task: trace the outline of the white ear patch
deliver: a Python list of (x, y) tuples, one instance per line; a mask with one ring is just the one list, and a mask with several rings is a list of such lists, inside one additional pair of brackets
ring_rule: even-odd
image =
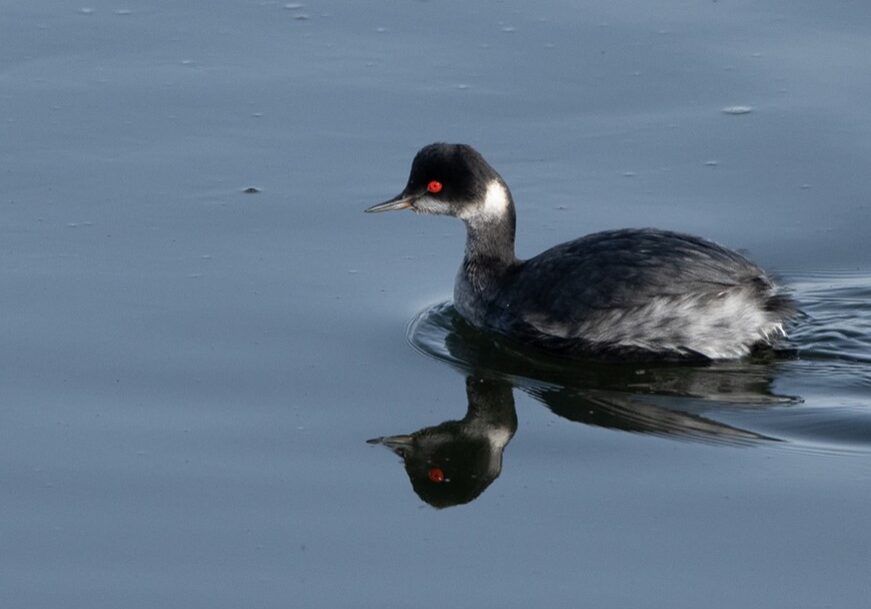
[(507, 213), (509, 205), (509, 198), (505, 188), (498, 180), (494, 180), (488, 184), (482, 212), (486, 215), (500, 217)]
[(474, 205), (468, 206), (462, 209), (458, 215), (463, 220), (472, 223), (501, 219), (508, 213), (510, 202), (508, 194), (504, 186), (497, 180), (493, 180), (488, 185), (483, 200)]

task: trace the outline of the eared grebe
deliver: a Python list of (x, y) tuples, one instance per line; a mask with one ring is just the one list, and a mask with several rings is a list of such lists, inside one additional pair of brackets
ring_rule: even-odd
[(798, 313), (791, 299), (779, 293), (764, 271), (738, 253), (695, 236), (653, 229), (623, 229), (596, 233), (554, 247), (524, 262), (515, 258), (515, 212), (512, 196), (502, 177), (469, 145), (436, 143), (422, 148), (414, 158), (406, 187), (398, 196), (365, 210), (369, 212), (409, 209), (419, 213), (450, 215), (462, 219), (468, 228), (465, 255), (454, 285), (454, 306), (463, 318), (476, 327), (555, 352), (612, 359), (725, 359), (746, 356), (754, 346), (770, 344), (785, 333), (784, 325)]

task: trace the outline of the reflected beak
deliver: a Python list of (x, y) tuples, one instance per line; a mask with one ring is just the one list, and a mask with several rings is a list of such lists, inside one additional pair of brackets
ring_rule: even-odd
[(379, 444), (388, 448), (401, 457), (404, 457), (407, 453), (413, 449), (414, 439), (412, 435), (399, 435), (395, 436), (389, 436), (376, 438), (367, 440), (367, 443), (372, 444)]
[(391, 199), (382, 203), (380, 203), (366, 209), (365, 213), (373, 213), (411, 208), (416, 197), (410, 196), (404, 192)]

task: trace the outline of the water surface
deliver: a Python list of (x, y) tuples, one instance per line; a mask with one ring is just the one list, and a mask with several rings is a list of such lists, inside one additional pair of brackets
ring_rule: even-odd
[[(208, 2), (0, 2), (0, 311), (0, 607), (438, 607), (865, 607), (871, 592), (869, 397), (871, 125), (871, 10), (864, 2), (546, 2)], [(476, 145), (509, 182), (518, 205), (518, 252), (522, 257), (596, 229), (649, 225), (695, 233), (745, 251), (792, 286), (809, 317), (792, 333), (789, 356), (699, 368), (562, 368), (499, 349), (459, 328), (446, 303), (463, 248), (462, 226), (445, 218), (364, 216), (362, 209), (401, 190), (413, 152), (435, 139)], [(365, 441), (463, 420), (474, 388), (495, 411), (486, 444), (473, 445), (491, 477), (473, 500), (436, 510), (416, 496), (398, 456)]]

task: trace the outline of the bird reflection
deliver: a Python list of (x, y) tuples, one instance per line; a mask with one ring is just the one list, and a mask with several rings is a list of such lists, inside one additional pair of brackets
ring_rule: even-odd
[(503, 451), (518, 427), (511, 384), (505, 381), (468, 377), (466, 383), (468, 409), (464, 418), (458, 421), (450, 420), (435, 426), (424, 428), (410, 434), (382, 437), (370, 440), (369, 443), (385, 445), (401, 457), (414, 490), (421, 499), (438, 508), (467, 503), (480, 495), (501, 473)]
[(415, 493), (432, 506), (443, 507), (467, 503), (478, 497), (501, 473), (503, 452), (518, 427), (512, 391), (516, 386), (564, 419), (613, 429), (721, 444), (746, 445), (779, 440), (766, 434), (730, 425), (705, 416), (711, 410), (795, 404), (801, 399), (774, 394), (772, 386), (778, 362), (789, 354), (764, 352), (747, 361), (696, 366), (676, 365), (641, 366), (568, 361), (521, 349), (470, 327), (446, 304), (423, 313), (410, 328), (411, 343), (421, 351), (449, 363), (466, 375), (468, 410), (463, 420), (449, 421), (408, 434), (380, 437), (368, 442), (386, 446), (402, 458)]

